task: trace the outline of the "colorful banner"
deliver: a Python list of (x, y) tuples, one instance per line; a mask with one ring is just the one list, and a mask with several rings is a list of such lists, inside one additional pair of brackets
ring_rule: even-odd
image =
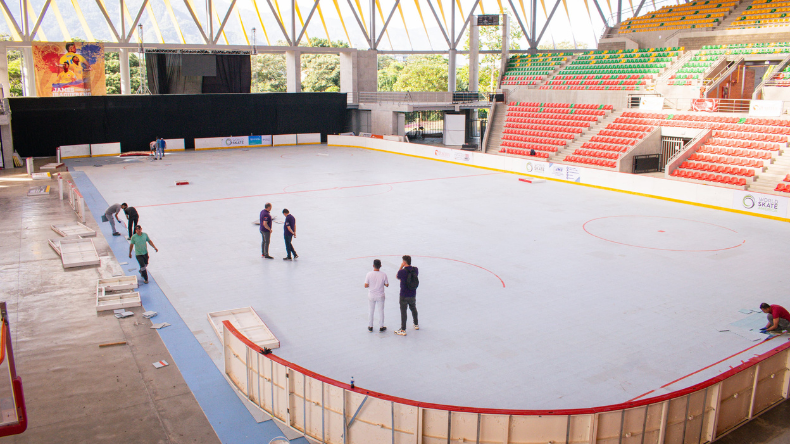
[(102, 95), (106, 94), (104, 55), (104, 48), (102, 43), (69, 42), (64, 43), (33, 43), (32, 48), (35, 67), (35, 80), (38, 97), (60, 97)]
[(691, 110), (699, 112), (717, 112), (719, 104), (719, 99), (693, 99), (691, 105)]

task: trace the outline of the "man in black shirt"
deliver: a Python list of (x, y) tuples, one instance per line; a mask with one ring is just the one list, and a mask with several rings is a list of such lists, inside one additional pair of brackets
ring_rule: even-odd
[(122, 203), (121, 207), (125, 213), (128, 221), (129, 238), (131, 239), (131, 237), (138, 223), (139, 217), (138, 213), (134, 207), (129, 207), (126, 203)]

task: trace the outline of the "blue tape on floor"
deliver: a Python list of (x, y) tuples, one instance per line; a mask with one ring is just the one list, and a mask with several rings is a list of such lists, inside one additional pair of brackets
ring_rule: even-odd
[[(222, 442), (235, 444), (268, 442), (272, 438), (283, 435), (273, 420), (257, 424), (227, 381), (209, 357), (165, 295), (158, 286), (154, 277), (149, 274), (149, 284), (141, 284), (138, 290), (145, 309), (158, 312), (157, 322), (167, 322), (172, 325), (157, 331), (178, 367), (183, 377), (219, 438)], [(129, 262), (129, 266), (123, 266), (125, 270), (134, 269), (129, 274), (136, 275), (139, 268), (134, 258), (129, 259), (129, 243), (121, 236), (112, 236), (111, 224), (101, 222), (101, 217), (109, 206), (87, 176), (81, 171), (72, 171), (71, 175), (84, 198), (86, 205), (97, 222), (102, 233), (119, 262)], [(303, 437), (292, 441), (301, 444), (307, 442)], [(119, 232), (125, 233), (121, 225)]]

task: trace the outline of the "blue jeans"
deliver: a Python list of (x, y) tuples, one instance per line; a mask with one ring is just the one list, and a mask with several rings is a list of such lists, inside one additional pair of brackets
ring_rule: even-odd
[(262, 242), (261, 246), (262, 256), (266, 256), (265, 257), (269, 256), (269, 249), (271, 233), (270, 231), (261, 231), (262, 238)]
[(164, 147), (161, 147), (157, 146), (156, 151), (156, 155), (155, 157), (163, 158), (164, 156)]
[(284, 239), (285, 243), (287, 256), (288, 258), (297, 256), (297, 254), (295, 250), (292, 245), (292, 240), (293, 236), (288, 234), (286, 234), (285, 236), (284, 234)]

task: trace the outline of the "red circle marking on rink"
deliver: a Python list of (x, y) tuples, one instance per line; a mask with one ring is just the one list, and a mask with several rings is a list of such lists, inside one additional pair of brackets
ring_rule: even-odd
[[(410, 255), (413, 257), (423, 258), (438, 259), (461, 263), (464, 264), (479, 268), (491, 274), (497, 278), (501, 283), (503, 288), (506, 287), (504, 282), (496, 273), (481, 266), (471, 263), (455, 259), (439, 257), (430, 256), (414, 255)], [(346, 260), (353, 260), (366, 258), (387, 257), (399, 257), (402, 255), (381, 255), (367, 256), (351, 258)]]
[[(582, 227), (585, 232), (590, 235), (599, 239), (616, 244), (632, 247), (663, 251), (688, 252), (709, 252), (722, 251), (736, 248), (742, 246), (746, 241), (745, 239), (737, 244), (720, 248), (706, 249), (677, 249), (661, 248), (632, 244), (618, 241), (597, 235), (588, 230), (588, 224), (597, 221), (607, 219), (632, 217), (630, 218), (645, 218), (666, 219), (690, 222), (707, 225), (723, 229), (737, 234), (737, 231), (729, 228), (711, 223), (687, 219), (659, 216), (620, 215), (622, 216), (608, 216), (591, 219), (585, 222)], [(662, 229), (658, 231), (664, 233)]]

